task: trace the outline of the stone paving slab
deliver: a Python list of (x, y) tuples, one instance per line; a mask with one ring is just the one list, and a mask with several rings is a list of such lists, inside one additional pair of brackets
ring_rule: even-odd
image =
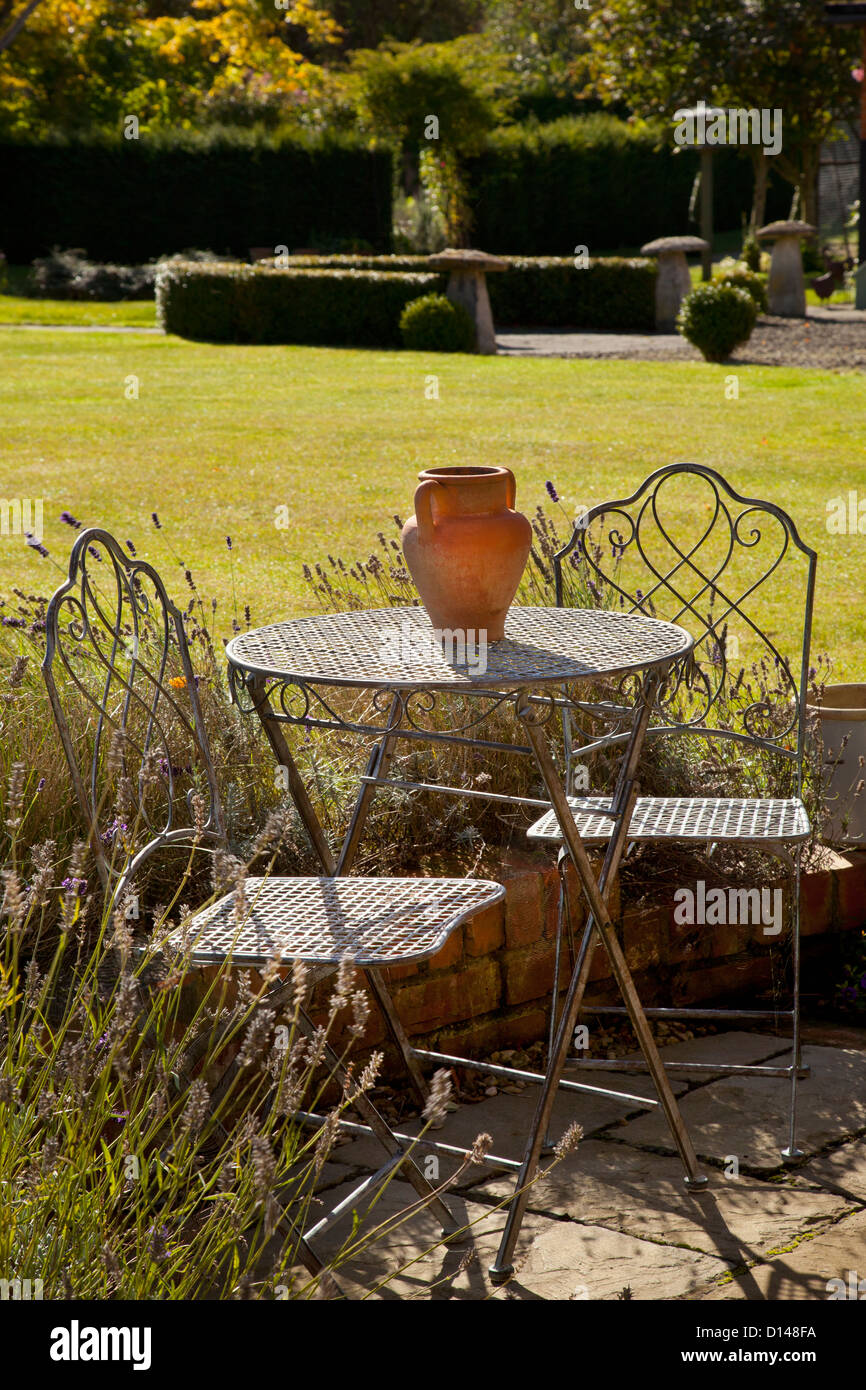
[[(742, 1168), (771, 1171), (781, 1165), (780, 1149), (787, 1141), (788, 1081), (774, 1078), (726, 1077), (695, 1090), (681, 1099), (681, 1111), (699, 1157), (725, 1161), (727, 1155), (736, 1155)], [(805, 1153), (815, 1153), (829, 1144), (866, 1127), (866, 1054), (856, 1050), (808, 1046), (803, 1049), (804, 1062), (812, 1068), (811, 1077), (798, 1083), (798, 1144)], [(673, 1152), (674, 1147), (663, 1118), (655, 1113), (630, 1120), (617, 1134), (628, 1143)]]
[[(476, 1103), (462, 1102), (456, 1111), (449, 1114), (442, 1129), (428, 1132), (427, 1137), (469, 1149), (480, 1133), (489, 1132), (494, 1138), (494, 1151), (504, 1157), (518, 1160), (522, 1158), (539, 1090), (538, 1086), (532, 1085), (518, 1095), (502, 1092)], [(634, 1103), (609, 1100), (580, 1093), (559, 1092), (555, 1100), (551, 1131), (555, 1142), (573, 1121), (581, 1124), (585, 1133), (594, 1132), (640, 1110), (640, 1099)], [(652, 1083), (646, 1076), (596, 1075), (593, 1080), (588, 1073), (582, 1073), (579, 1081), (626, 1092), (630, 1095), (650, 1099), (654, 1095)], [(366, 1136), (334, 1149), (332, 1157), (339, 1162), (379, 1167), (382, 1149), (372, 1138)], [(417, 1134), (423, 1126), (419, 1119), (409, 1119), (395, 1126), (402, 1132)]]
[(817, 1156), (796, 1171), (793, 1180), (796, 1185), (811, 1185), (844, 1197), (847, 1201), (866, 1202), (866, 1137), (861, 1136), (828, 1153)]
[[(686, 1296), (709, 1285), (729, 1267), (724, 1261), (695, 1251), (637, 1240), (599, 1227), (580, 1226), (529, 1213), (524, 1221), (515, 1257), (516, 1274), (506, 1286), (492, 1286), (486, 1271), (496, 1255), (506, 1215), (452, 1192), (446, 1199), (455, 1216), (468, 1228), (466, 1241), (450, 1250), (439, 1242), (439, 1225), (427, 1211), (413, 1214), (406, 1222), (335, 1270), (339, 1281), (350, 1296), (372, 1291), (373, 1298), (424, 1299), (585, 1299), (616, 1298), (627, 1284), (635, 1298), (657, 1298), (661, 1279), (669, 1297)], [(361, 1223), (362, 1230), (403, 1210), (415, 1199), (413, 1189), (395, 1180)], [(319, 1255), (332, 1260), (350, 1230), (349, 1222), (328, 1232), (315, 1244)], [(351, 1183), (328, 1194), (331, 1203), (349, 1194)]]
[[(708, 1189), (690, 1191), (685, 1185), (679, 1159), (641, 1151), (611, 1140), (588, 1140), (531, 1186), (529, 1210), (619, 1232), (644, 1240), (685, 1246), (740, 1264), (754, 1259), (763, 1251), (835, 1219), (851, 1205), (845, 1198), (806, 1185), (777, 1184), (743, 1175), (727, 1177), (717, 1170), (710, 1171)], [(470, 1190), (473, 1201), (507, 1199), (511, 1186), (507, 1178), (497, 1175)]]
[[(477, 1103), (462, 1103), (457, 1111), (449, 1115), (442, 1130), (428, 1131), (428, 1137), (469, 1149), (479, 1133), (489, 1132), (494, 1138), (493, 1152), (509, 1158), (521, 1160), (538, 1095), (538, 1087), (533, 1085), (517, 1096), (504, 1092)], [(737, 1031), (667, 1046), (661, 1050), (662, 1060), (703, 1062), (717, 1060), (738, 1064), (761, 1062), (772, 1056), (785, 1044), (777, 1038)], [(640, 1106), (577, 1093), (560, 1092), (555, 1099), (551, 1133), (555, 1142), (572, 1122), (580, 1123), (586, 1137), (612, 1125), (621, 1126)], [(649, 1099), (655, 1099), (654, 1085), (647, 1074), (579, 1071), (567, 1069), (568, 1078)], [(374, 1140), (365, 1136), (334, 1149), (332, 1156), (335, 1161), (374, 1169), (380, 1165), (382, 1149)], [(678, 1097), (688, 1092), (690, 1077), (671, 1077), (672, 1088)], [(422, 1129), (420, 1120), (409, 1120), (396, 1127), (415, 1135)], [(442, 1177), (449, 1176), (454, 1169), (443, 1160)]]
[[(854, 1123), (866, 1106), (866, 1053), (858, 1049), (816, 1046), (805, 1049), (813, 1070), (812, 1082), (802, 1082), (804, 1147), (832, 1146), (790, 1172), (729, 1177), (717, 1166), (707, 1165), (711, 1185), (700, 1194), (684, 1188), (681, 1166), (665, 1133), (656, 1134), (661, 1118), (648, 1112), (618, 1123), (603, 1114), (610, 1104), (591, 1099), (584, 1118), (608, 1121), (534, 1184), (516, 1255), (516, 1276), (502, 1289), (491, 1284), (486, 1272), (496, 1253), (514, 1178), (482, 1168), (469, 1169), (461, 1189), (447, 1193), (446, 1202), (471, 1231), (469, 1242), (449, 1248), (440, 1243), (438, 1222), (426, 1211), (416, 1212), (336, 1272), (350, 1298), (442, 1300), (615, 1300), (619, 1298), (681, 1300), (828, 1298), (827, 1281), (855, 1270), (866, 1285), (866, 1138), (838, 1142), (839, 1128)], [(775, 1133), (783, 1127), (784, 1081), (725, 1078), (702, 1081), (680, 1099), (697, 1148), (735, 1153), (734, 1128), (756, 1169), (779, 1169)], [(499, 1146), (514, 1140), (519, 1152), (538, 1092), (533, 1086), (519, 1095), (504, 1094), (462, 1106), (436, 1135), (469, 1147), (480, 1129), (498, 1132)], [(382, 1151), (365, 1139), (336, 1147), (323, 1172), (319, 1202), (310, 1213), (312, 1222), (352, 1190), (367, 1171), (382, 1164)], [(771, 1056), (785, 1041), (772, 1036), (734, 1033), (665, 1048), (663, 1056), (753, 1061)], [(404, 1210), (415, 1201), (411, 1187), (395, 1178), (365, 1220), (373, 1225)], [(315, 1242), (320, 1254), (331, 1259), (352, 1230), (349, 1217)], [(558, 1129), (584, 1104), (584, 1097), (559, 1096)], [(647, 1077), (623, 1076), (621, 1085), (648, 1087)], [(359, 1214), (368, 1211), (369, 1195), (358, 1202)]]
[[(829, 1300), (832, 1294), (850, 1302), (852, 1282), (863, 1280), (863, 1287), (857, 1294), (858, 1300), (866, 1299), (866, 1212), (861, 1210), (844, 1217), (830, 1228), (792, 1244), (793, 1248), (779, 1247), (779, 1253), (750, 1269), (712, 1283), (708, 1288), (697, 1294), (697, 1298), (710, 1301), (729, 1300)], [(832, 1280), (840, 1280), (843, 1287), (827, 1285)]]
[[(660, 1055), (665, 1062), (722, 1063), (732, 1065), (746, 1065), (767, 1062), (778, 1057), (783, 1065), (790, 1050), (790, 1042), (783, 1037), (770, 1034), (752, 1033), (736, 1030), (660, 1047)], [(710, 1073), (696, 1072), (684, 1078), (677, 1076), (670, 1078), (676, 1094), (681, 1094), (692, 1083), (712, 1079)], [(636, 1049), (623, 1060), (640, 1059), (641, 1053)], [(597, 1076), (601, 1077), (605, 1073), (599, 1072)], [(630, 1080), (634, 1074), (628, 1074)]]

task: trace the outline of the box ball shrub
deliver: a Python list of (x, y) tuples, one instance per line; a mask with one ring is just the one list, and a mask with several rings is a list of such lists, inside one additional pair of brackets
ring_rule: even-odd
[(746, 290), (727, 284), (710, 283), (699, 286), (683, 299), (677, 323), (679, 330), (686, 339), (700, 350), (705, 359), (712, 362), (724, 362), (736, 347), (747, 341), (750, 336), (757, 317), (757, 309), (754, 299)]
[(433, 293), (414, 300), (405, 307), (400, 317), (400, 329), (405, 347), (411, 351), (472, 352), (476, 346), (476, 331), (472, 318), (464, 307), (453, 302), (444, 295)]
[(727, 284), (744, 290), (752, 297), (759, 313), (767, 313), (769, 309), (766, 278), (742, 265), (735, 265), (714, 274), (712, 283)]

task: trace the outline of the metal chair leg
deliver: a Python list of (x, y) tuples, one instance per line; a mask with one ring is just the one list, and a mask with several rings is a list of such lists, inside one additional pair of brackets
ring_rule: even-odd
[(803, 1156), (803, 1151), (797, 1147), (796, 1135), (799, 1073), (801, 1068), (800, 997), (800, 901), (801, 879), (801, 849), (797, 847), (795, 869), (794, 916), (792, 927), (793, 1012), (792, 1063), (788, 1144), (780, 1153), (786, 1162), (793, 1162)]

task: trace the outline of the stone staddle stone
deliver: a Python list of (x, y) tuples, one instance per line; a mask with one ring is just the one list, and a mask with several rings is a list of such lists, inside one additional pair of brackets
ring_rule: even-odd
[(806, 317), (805, 285), (800, 244), (801, 238), (814, 236), (816, 229), (811, 225), (801, 221), (791, 220), (773, 222), (760, 229), (756, 234), (759, 239), (774, 241), (772, 253), (768, 287), (769, 312), (774, 315), (786, 317)]
[(450, 248), (427, 258), (431, 269), (446, 270), (450, 272), (446, 293), (449, 299), (462, 306), (468, 311), (476, 326), (476, 349), (480, 354), (491, 355), (496, 353), (495, 333), (485, 274), (490, 271), (504, 271), (508, 269), (507, 261), (477, 250)]
[(659, 331), (675, 332), (677, 318), (682, 300), (692, 289), (691, 279), (686, 258), (687, 254), (702, 252), (709, 249), (709, 245), (704, 239), (692, 236), (672, 236), (658, 238), (645, 244), (640, 250), (643, 256), (657, 256), (659, 261), (655, 297), (656, 326)]

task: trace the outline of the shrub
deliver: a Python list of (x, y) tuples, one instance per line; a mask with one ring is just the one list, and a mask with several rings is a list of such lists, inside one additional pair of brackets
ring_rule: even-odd
[(767, 313), (769, 308), (766, 281), (763, 276), (750, 270), (741, 261), (728, 264), (723, 263), (713, 276), (712, 283), (731, 285), (744, 290), (752, 297), (759, 313)]
[(454, 303), (444, 295), (432, 293), (415, 300), (405, 306), (400, 319), (400, 327), (405, 347), (413, 351), (470, 352), (475, 351), (476, 341), (475, 326), (469, 312), (462, 306)]
[(577, 268), (571, 258), (536, 258), (505, 257), (509, 265), (508, 272), (490, 275), (487, 280), (494, 319), (498, 324), (559, 327), (570, 326), (596, 330), (652, 331), (655, 324), (655, 287), (657, 263), (646, 259), (594, 258), (586, 268)]
[(95, 261), (139, 263), (192, 246), (212, 246), (224, 255), (247, 256), (251, 246), (367, 246), (384, 251), (391, 245), (392, 157), (387, 149), (372, 150), (355, 137), (262, 135), (254, 131), (222, 129), (199, 135), (171, 132), (136, 141), (81, 136), (40, 141), (0, 143), (4, 198), (0, 202), (0, 243), (13, 264), (25, 264), (48, 252), (52, 243), (83, 248)]
[(757, 313), (755, 301), (747, 291), (730, 285), (709, 283), (699, 286), (684, 299), (678, 319), (678, 327), (683, 336), (700, 350), (707, 361), (719, 362), (726, 360), (737, 346), (747, 341), (755, 324)]
[[(655, 325), (654, 293), (657, 263), (650, 259), (593, 258), (587, 268), (577, 268), (572, 258), (507, 256), (508, 272), (488, 275), (487, 282), (494, 319), (497, 324), (546, 327), (569, 326), (601, 330), (652, 331)], [(415, 254), (383, 257), (338, 256), (326, 257), (288, 257), (288, 266), (293, 269), (331, 269), (378, 270), (388, 272), (424, 272), (428, 265), (427, 258)], [(443, 291), (448, 279), (444, 274), (437, 278)]]
[(754, 234), (751, 230), (744, 239), (741, 255), (741, 260), (751, 272), (761, 271), (761, 246)]
[(153, 298), (154, 293), (155, 267), (151, 265), (133, 266), (92, 263), (80, 249), (61, 250), (55, 246), (48, 256), (34, 261), (29, 280), (29, 293), (38, 298), (110, 301)]
[(208, 264), (174, 261), (161, 264), (157, 273), (156, 292), (158, 319), (168, 333), (207, 341), (391, 347), (400, 345), (400, 313), (410, 301), (437, 287), (438, 277), (428, 274), (383, 274), (372, 271), (278, 269), (269, 265), (252, 266), (221, 262)]

